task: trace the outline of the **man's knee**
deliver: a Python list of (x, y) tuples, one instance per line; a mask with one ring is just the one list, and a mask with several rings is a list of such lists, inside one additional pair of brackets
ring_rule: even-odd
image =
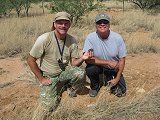
[(81, 68), (77, 67), (74, 72), (73, 75), (74, 76), (76, 76), (78, 80), (83, 80), (85, 77), (85, 70)]
[(92, 76), (96, 74), (99, 74), (99, 70), (97, 66), (94, 65), (90, 66), (92, 65), (88, 65), (86, 68), (86, 73), (88, 76)]

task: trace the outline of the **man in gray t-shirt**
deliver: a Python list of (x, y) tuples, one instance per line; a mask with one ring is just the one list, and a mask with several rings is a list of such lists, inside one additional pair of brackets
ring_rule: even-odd
[(85, 41), (83, 52), (92, 51), (93, 55), (92, 59), (86, 60), (86, 65), (87, 63), (86, 70), (87, 76), (88, 76), (91, 82), (91, 86), (90, 84), (91, 89), (89, 93), (90, 97), (94, 97), (97, 95), (100, 88), (100, 84), (99, 75), (103, 73), (106, 77), (106, 78), (107, 79), (102, 81), (106, 84), (111, 85), (111, 87), (110, 92), (118, 96), (119, 97), (125, 95), (126, 91), (126, 85), (122, 74), (125, 64), (125, 59), (127, 52), (125, 44), (122, 37), (117, 33), (110, 30), (110, 19), (108, 15), (103, 13), (99, 13), (101, 14), (97, 14), (95, 21), (96, 23), (96, 32), (93, 32), (88, 35)]

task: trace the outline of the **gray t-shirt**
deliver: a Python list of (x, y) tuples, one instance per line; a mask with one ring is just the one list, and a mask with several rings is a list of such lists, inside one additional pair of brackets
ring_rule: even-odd
[(85, 41), (83, 51), (84, 52), (88, 51), (89, 49), (93, 49), (94, 53), (94, 56), (99, 58), (101, 59), (108, 60), (112, 60), (116, 61), (120, 58), (122, 58), (126, 56), (127, 52), (125, 44), (122, 37), (118, 33), (111, 31), (110, 32), (109, 37), (106, 39), (102, 40), (98, 35), (96, 32), (93, 32), (88, 35)]

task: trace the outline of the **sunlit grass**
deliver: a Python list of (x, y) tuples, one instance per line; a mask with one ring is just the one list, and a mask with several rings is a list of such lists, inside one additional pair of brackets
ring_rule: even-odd
[[(158, 21), (160, 21), (160, 18), (156, 15), (151, 15), (141, 11), (135, 10), (137, 11), (130, 10), (123, 13), (122, 11), (115, 11), (111, 9), (104, 12), (108, 13), (111, 17), (111, 29), (120, 33), (124, 38), (128, 47), (127, 48), (129, 52), (129, 53), (148, 52), (153, 52), (158, 53), (159, 51), (159, 46), (156, 45), (152, 39), (156, 39), (156, 43), (157, 43), (157, 39), (160, 39), (159, 34), (160, 36), (160, 25)], [(48, 10), (46, 14), (38, 16), (15, 18), (17, 17), (9, 18), (4, 18), (0, 19), (0, 27), (3, 29), (0, 29), (0, 55), (12, 56), (12, 55), (20, 53), (27, 54), (35, 41), (39, 35), (45, 32), (50, 31), (52, 24), (53, 15), (52, 14), (48, 14)], [(84, 42), (85, 39), (88, 33), (95, 31), (95, 23), (94, 19), (96, 15), (96, 14), (101, 11), (94, 11), (84, 16), (79, 20), (77, 25), (72, 26), (72, 27), (69, 31), (72, 35), (76, 37), (78, 41), (80, 50), (82, 49)], [(126, 38), (125, 34), (130, 34), (131, 37), (133, 36), (136, 31), (142, 32), (142, 33), (149, 30), (147, 39), (143, 38), (137, 38), (142, 34), (139, 34), (139, 36), (134, 36), (134, 39), (132, 38)], [(34, 8), (30, 8), (33, 10), (34, 15), (35, 15), (42, 12), (43, 11), (39, 10), (38, 9), (37, 14)], [(111, 2), (104, 2), (104, 4), (108, 6)], [(116, 3), (118, 5), (121, 3)], [(112, 4), (115, 4), (113, 1)], [(142, 40), (145, 39), (145, 43), (144, 40)]]

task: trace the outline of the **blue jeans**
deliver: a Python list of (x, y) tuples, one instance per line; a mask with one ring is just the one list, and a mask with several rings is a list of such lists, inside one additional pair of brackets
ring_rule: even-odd
[[(100, 86), (100, 81), (99, 76), (100, 74), (104, 74), (106, 77), (105, 81), (104, 79), (103, 82), (107, 82), (114, 78), (115, 76), (116, 78), (117, 72), (113, 69), (109, 69), (102, 66), (95, 65), (91, 64), (88, 64), (86, 67), (86, 73), (88, 77), (90, 80), (91, 84), (90, 86), (92, 90), (98, 90)], [(117, 87), (119, 87), (122, 91), (124, 94), (126, 91), (126, 85), (123, 75), (121, 75), (120, 79), (117, 84), (116, 86), (112, 86), (116, 88)]]

